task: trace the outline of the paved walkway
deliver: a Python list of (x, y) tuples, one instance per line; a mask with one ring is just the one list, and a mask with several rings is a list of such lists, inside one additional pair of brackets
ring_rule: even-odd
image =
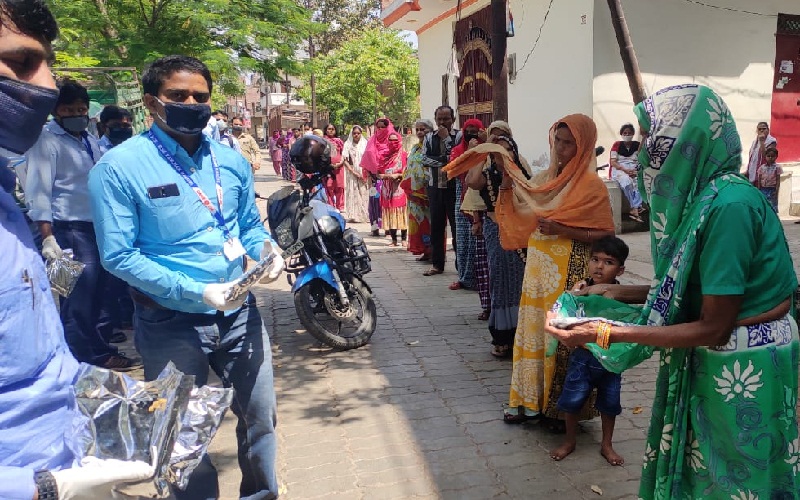
[[(599, 455), (600, 419), (583, 424), (576, 452), (557, 464), (547, 454), (561, 439), (534, 425), (510, 426), (501, 421), (501, 408), (507, 397), (511, 363), (492, 358), (486, 323), (477, 319), (480, 309), (476, 292), (447, 290), (447, 285), (456, 279), (451, 263), (439, 277), (422, 277), (424, 269), (409, 253), (388, 247), (386, 238), (368, 238), (374, 270), (365, 277), (373, 290), (378, 309), (378, 328), (369, 346), (354, 351), (336, 352), (323, 347), (304, 331), (297, 318), (288, 284), (283, 280), (254, 290), (273, 339), (274, 363), (279, 420), (278, 472), (282, 499), (450, 499), (597, 498), (592, 486), (600, 487), (603, 498), (635, 498), (658, 361), (651, 360), (623, 374), (622, 413), (617, 420), (614, 445), (627, 461), (623, 467), (612, 467)], [(212, 459), (220, 467), (223, 498), (237, 498), (239, 477), (233, 429), (235, 419), (229, 415), (212, 445)], [(652, 273), (647, 233), (623, 235), (632, 250), (623, 283), (646, 283)], [(267, 173), (257, 176), (257, 190), (264, 196), (283, 184)], [(786, 225), (792, 248), (800, 247), (800, 226)], [(366, 235), (366, 225), (357, 226)]]

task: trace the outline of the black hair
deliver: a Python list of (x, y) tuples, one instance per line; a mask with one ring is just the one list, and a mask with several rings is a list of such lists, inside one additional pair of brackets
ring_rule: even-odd
[(212, 116), (220, 115), (224, 116), (226, 120), (229, 118), (229, 114), (222, 110), (215, 110), (212, 114)]
[(512, 137), (505, 135), (500, 136), (496, 137), (495, 141), (504, 141), (508, 143), (512, 147), (513, 161), (519, 168), (522, 173), (527, 179), (531, 178), (530, 174), (527, 171), (522, 165), (519, 153), (518, 144)]
[(592, 242), (591, 253), (593, 254), (602, 252), (618, 260), (623, 267), (629, 254), (629, 247), (624, 241), (617, 237), (613, 236), (605, 236)]
[(49, 44), (57, 38), (59, 32), (57, 23), (51, 12), (43, 0), (0, 0), (0, 27), (16, 33), (28, 36)]
[(636, 132), (634, 125), (630, 123), (626, 123), (625, 125), (624, 123), (620, 129), (619, 134), (621, 135), (623, 134), (625, 130), (630, 130), (634, 135)]
[(770, 152), (773, 152), (777, 155), (775, 156), (779, 155), (779, 153), (778, 148), (773, 145), (769, 145), (765, 150), (765, 155)]
[(238, 119), (244, 123), (244, 118), (241, 116), (237, 115), (232, 118), (231, 121)]
[(325, 126), (324, 130), (326, 137), (327, 135), (327, 130), (329, 127), (333, 127), (334, 129), (335, 137), (338, 137), (338, 129), (335, 124), (331, 123), (329, 123)]
[(127, 109), (114, 105), (108, 105), (104, 107), (99, 116), (100, 123), (105, 124), (112, 120), (119, 120), (127, 118), (132, 121), (133, 118), (131, 113)]
[(568, 129), (569, 131), (569, 125), (565, 122), (559, 122), (557, 126), (556, 127), (557, 131), (559, 129)]
[(446, 109), (450, 111), (451, 118), (455, 120), (455, 114), (454, 110), (451, 106), (447, 105), (442, 105), (438, 107), (437, 107), (434, 113), (434, 118), (440, 110)]
[(296, 128), (292, 128), (291, 130), (292, 132), (299, 131), (300, 131), (300, 128), (294, 127)]
[(209, 92), (211, 92), (213, 87), (212, 78), (208, 67), (202, 62), (194, 57), (179, 55), (172, 55), (159, 58), (148, 66), (143, 73), (142, 79), (143, 93), (157, 96), (164, 81), (177, 72), (183, 71), (196, 74), (200, 74), (207, 82)]
[(88, 106), (90, 101), (87, 89), (78, 83), (70, 80), (62, 82), (59, 86), (59, 95), (55, 104), (54, 108), (64, 104), (71, 104), (76, 101), (82, 101)]
[(765, 121), (760, 121), (762, 122), (758, 122), (757, 127), (757, 128), (763, 125), (764, 126), (768, 128), (769, 128), (769, 124)]

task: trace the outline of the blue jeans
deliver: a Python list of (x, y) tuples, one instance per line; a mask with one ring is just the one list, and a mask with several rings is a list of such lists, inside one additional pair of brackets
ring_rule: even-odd
[(103, 311), (106, 282), (111, 276), (101, 265), (94, 228), (92, 222), (74, 221), (53, 221), (52, 225), (54, 237), (62, 249), (72, 249), (75, 260), (82, 262), (85, 267), (69, 297), (61, 299), (60, 311), (66, 341), (75, 358), (79, 361), (95, 365), (102, 365), (113, 355), (118, 355), (118, 349), (110, 345), (107, 341), (111, 334), (112, 326), (107, 315)]
[[(134, 325), (136, 346), (143, 359), (145, 379), (154, 380), (170, 360), (184, 373), (194, 375), (196, 385), (201, 386), (207, 384), (210, 367), (220, 378), (226, 387), (233, 387), (235, 391), (232, 410), (238, 418), (236, 430), (238, 445), (238, 460), (242, 475), (240, 497), (244, 499), (274, 499), (279, 495), (275, 466), (277, 439), (275, 434), (276, 416), (276, 403), (273, 382), (271, 351), (268, 334), (256, 306), (255, 299), (251, 294), (241, 309), (227, 316), (220, 312), (215, 314), (194, 314), (148, 307), (135, 303)], [(185, 491), (174, 491), (177, 499), (215, 499), (220, 495), (216, 470), (206, 456), (192, 475)]]
[(620, 395), (621, 389), (621, 375), (606, 370), (588, 349), (576, 348), (570, 355), (562, 392), (557, 403), (558, 409), (567, 413), (578, 414), (590, 396), (593, 388), (597, 388), (595, 407), (601, 414), (615, 416), (621, 413)]
[(766, 197), (773, 209), (777, 213), (778, 211), (777, 205), (778, 203), (778, 192), (776, 187), (761, 187), (759, 189), (764, 196)]

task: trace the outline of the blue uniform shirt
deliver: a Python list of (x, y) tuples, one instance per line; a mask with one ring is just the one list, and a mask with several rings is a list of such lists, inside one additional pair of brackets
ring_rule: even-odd
[(68, 133), (54, 120), (46, 124), (36, 144), (26, 153), (27, 161), (27, 176), (24, 187), (30, 218), (35, 221), (92, 221), (87, 181), (89, 172), (102, 154), (96, 138), (84, 131), (79, 138)]
[[(35, 491), (33, 472), (39, 469), (58, 469), (72, 466), (74, 458), (69, 444), (75, 405), (71, 390), (79, 365), (67, 347), (42, 260), (33, 243), (29, 228), (13, 197), (0, 189), (0, 253), (3, 259), (3, 270), (0, 274), (0, 499), (32, 499)], [(6, 169), (4, 162), (0, 162), (0, 168)]]
[[(105, 268), (164, 307), (174, 310), (192, 313), (209, 313), (216, 312), (202, 302), (202, 293), (206, 284), (227, 282), (239, 277), (243, 272), (242, 258), (229, 261), (223, 254), (224, 236), (215, 219), (186, 182), (160, 154), (145, 132), (130, 139), (106, 153), (90, 174), (89, 183), (96, 234), (102, 262)], [(255, 203), (252, 169), (244, 158), (233, 150), (203, 136), (198, 150), (192, 157), (173, 139), (155, 125), (151, 129), (164, 146), (206, 194), (214, 206), (218, 207), (210, 150), (214, 151), (220, 168), (224, 202), (223, 215), (231, 235), (239, 237), (250, 258), (259, 259), (265, 239), (269, 238)]]

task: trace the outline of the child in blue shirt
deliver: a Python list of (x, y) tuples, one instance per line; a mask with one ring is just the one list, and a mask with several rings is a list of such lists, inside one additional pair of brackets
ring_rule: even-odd
[[(612, 448), (612, 439), (616, 416), (621, 413), (620, 395), (622, 375), (608, 372), (588, 350), (578, 347), (570, 355), (563, 389), (557, 404), (559, 410), (565, 414), (566, 434), (564, 442), (551, 452), (551, 458), (559, 462), (575, 450), (578, 425), (578, 415), (594, 389), (598, 389), (595, 407), (601, 415), (602, 427), (601, 453), (610, 465), (623, 465), (624, 459)], [(618, 284), (617, 277), (623, 274), (625, 261), (629, 253), (629, 249), (625, 242), (615, 236), (607, 236), (594, 242), (591, 251), (591, 258), (588, 266), (589, 276), (575, 286), (574, 291), (587, 286), (603, 284)]]

